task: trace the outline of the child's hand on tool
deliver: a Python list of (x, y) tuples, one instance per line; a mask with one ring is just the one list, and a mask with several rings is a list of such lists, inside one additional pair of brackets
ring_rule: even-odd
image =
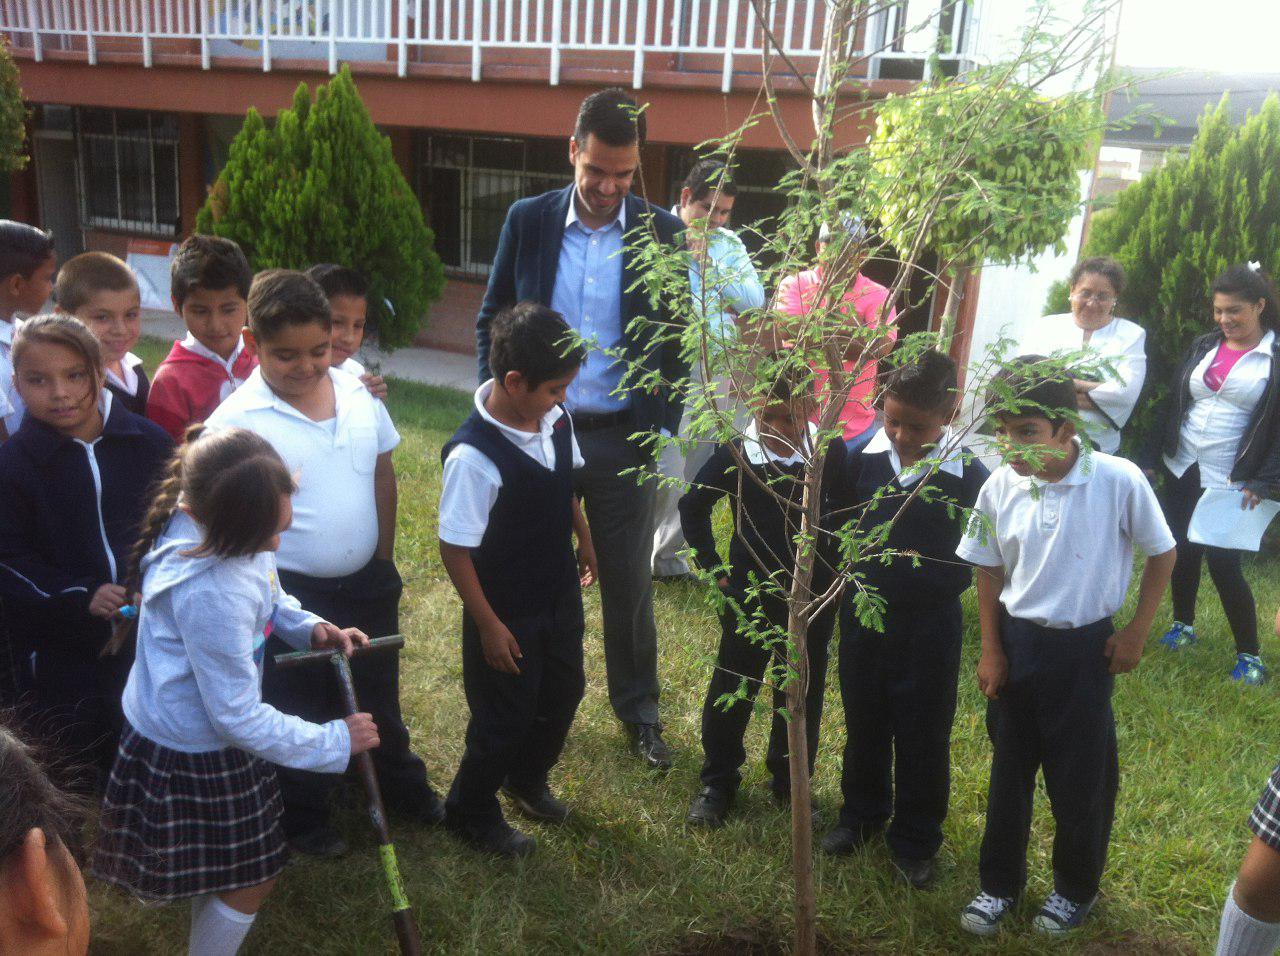
[(349, 658), (356, 647), (364, 646), (369, 643), (369, 638), (361, 630), (354, 628), (340, 629), (330, 623), (322, 621), (314, 626), (311, 637), (311, 645), (313, 649), (319, 650), (328, 649), (338, 650)]
[(370, 713), (357, 713), (343, 719), (348, 728), (350, 739), (350, 753), (352, 757), (378, 747), (380, 743), (377, 728)]

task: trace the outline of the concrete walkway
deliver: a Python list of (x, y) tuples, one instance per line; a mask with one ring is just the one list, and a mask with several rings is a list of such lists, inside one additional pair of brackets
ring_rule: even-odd
[[(406, 347), (389, 354), (366, 346), (356, 358), (367, 366), (380, 364), (382, 374), (400, 379), (459, 390), (470, 393), (477, 386), (477, 362), (473, 356), (417, 347)], [(185, 337), (186, 329), (180, 318), (173, 312), (146, 310), (143, 317), (143, 334), (166, 341), (173, 341)]]

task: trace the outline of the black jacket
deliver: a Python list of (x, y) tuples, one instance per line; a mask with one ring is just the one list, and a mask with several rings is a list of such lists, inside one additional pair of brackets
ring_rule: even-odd
[[(509, 210), (501, 232), (486, 293), (476, 322), (477, 351), (480, 382), (488, 380), (491, 320), (502, 310), (526, 299), (550, 306), (554, 289), (566, 219), (575, 186), (571, 186), (515, 202)], [(632, 288), (638, 278), (630, 230), (652, 215), (657, 236), (662, 243), (673, 243), (684, 225), (679, 218), (629, 193), (625, 198), (628, 235), (624, 248), (620, 294), (622, 331), (628, 358), (648, 371), (660, 373), (665, 383), (687, 378), (688, 370), (677, 338), (654, 347), (646, 332), (639, 332), (629, 324), (640, 315), (660, 324), (673, 321), (665, 304), (654, 309), (644, 288)], [(635, 388), (630, 395), (635, 429), (656, 431), (664, 427), (676, 435), (683, 409), (679, 396), (664, 388), (660, 393)]]
[(97, 588), (106, 583), (122, 583), (142, 518), (148, 506), (147, 493), (168, 462), (174, 444), (164, 430), (113, 401), (101, 436), (90, 449), (27, 414), (16, 434), (0, 447), (0, 595), (11, 610), (40, 628), (78, 630), (92, 623), (87, 614), (88, 602)]
[[(1274, 496), (1280, 492), (1280, 335), (1276, 335), (1271, 352), (1271, 371), (1262, 396), (1253, 411), (1236, 455), (1235, 462), (1229, 477), (1259, 495)], [(1162, 455), (1175, 455), (1178, 448), (1181, 429), (1191, 406), (1190, 387), (1192, 373), (1201, 360), (1224, 341), (1224, 335), (1219, 330), (1197, 338), (1192, 344), (1163, 403), (1142, 461), (1144, 467), (1155, 470)]]

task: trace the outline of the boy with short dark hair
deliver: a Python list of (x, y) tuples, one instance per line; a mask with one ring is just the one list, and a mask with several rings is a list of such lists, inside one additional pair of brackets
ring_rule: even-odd
[[(1033, 921), (1037, 931), (1056, 938), (1078, 927), (1093, 908), (1105, 864), (1119, 777), (1112, 695), (1114, 675), (1134, 670), (1174, 565), (1174, 540), (1142, 471), (1130, 462), (1098, 452), (1083, 454), (1071, 416), (1078, 408), (1071, 378), (1039, 356), (1024, 356), (992, 386), (990, 402), (1004, 408), (995, 419), (1007, 462), (982, 487), (969, 527), (956, 552), (960, 558), (978, 566), (977, 591), (983, 645), (977, 673), (980, 690), (989, 699), (987, 721), (993, 749), (986, 827), (980, 857), (980, 894), (961, 912), (961, 927), (977, 935), (992, 936), (1023, 892), (1036, 776), (1042, 768), (1056, 826), (1053, 857), (1054, 890)], [(1147, 556), (1134, 617), (1117, 631), (1111, 620), (1124, 601), (1132, 572), (1134, 547)]]
[(523, 302), (501, 312), (492, 322), (489, 361), (493, 377), (476, 389), (475, 409), (442, 450), (444, 472), (439, 514), (440, 557), (463, 603), (462, 640), (463, 680), (471, 717), (466, 734), (466, 749), (446, 802), (448, 828), (467, 844), (508, 859), (534, 853), (536, 840), (506, 824), (497, 797), (500, 788), (523, 814), (550, 824), (564, 822), (570, 810), (550, 793), (547, 776), (558, 760), (584, 690), (582, 588), (597, 577), (594, 547), (574, 491), (573, 471), (584, 464), (563, 398), (586, 356), (581, 345), (567, 345), (570, 329), (558, 313), (537, 303)]
[(22, 420), (23, 405), (13, 381), (13, 369), (10, 356), (18, 313), (33, 315), (39, 312), (51, 294), (56, 266), (56, 256), (52, 234), (26, 224), (10, 220), (0, 220), (0, 442), (17, 432)]
[[(398, 605), (404, 587), (394, 562), (397, 492), (392, 452), (400, 440), (383, 403), (375, 399), (356, 377), (330, 367), (329, 303), (317, 283), (298, 271), (268, 270), (255, 277), (248, 298), (251, 339), (261, 362), (245, 383), (208, 418), (210, 427), (242, 427), (260, 434), (275, 447), (296, 479), (292, 524), (281, 536), (277, 558), (281, 587), (340, 628), (355, 627), (373, 637), (399, 633)], [(427, 824), (439, 823), (444, 811), (427, 781), (425, 766), (412, 750), (399, 705), (399, 656), (382, 653), (352, 660), (355, 689), (362, 707), (374, 716), (382, 743), (372, 754), (384, 797), (390, 812)], [(329, 826), (328, 797), (334, 782), (333, 776), (277, 767), (284, 804), (283, 827), (292, 847), (302, 853), (332, 857), (346, 850), (341, 837)], [(322, 723), (345, 714), (328, 675), (322, 671), (276, 670), (271, 661), (287, 647), (275, 637), (268, 639), (262, 699), (284, 712)]]
[(989, 473), (950, 431), (959, 396), (956, 364), (946, 355), (931, 350), (888, 374), (882, 392), (883, 426), (849, 463), (861, 530), (870, 532), (890, 521), (896, 521), (880, 548), (893, 556), (870, 557), (857, 567), (866, 586), (885, 602), (882, 630), (857, 623), (840, 634), (839, 670), (847, 733), (841, 782), (844, 802), (837, 825), (821, 842), (828, 853), (845, 855), (884, 831), (898, 873), (909, 885), (921, 889), (932, 882), (949, 799), (951, 730), (955, 713), (963, 631), (960, 596), (971, 584), (971, 568), (954, 557), (965, 527), (963, 509), (972, 508)]
[(331, 366), (360, 377), (376, 398), (385, 399), (389, 391), (382, 376), (368, 373), (363, 365), (353, 357), (363, 344), (367, 321), (369, 284), (362, 274), (353, 269), (330, 263), (313, 265), (306, 274), (316, 281), (324, 291), (329, 301), (332, 319), (331, 334)]
[(84, 323), (98, 340), (102, 348), (106, 387), (124, 407), (134, 414), (145, 416), (150, 383), (141, 359), (130, 351), (138, 341), (141, 331), (141, 309), (140, 292), (135, 275), (125, 262), (105, 252), (87, 252), (71, 258), (59, 270), (54, 292), (57, 311), (71, 315)]
[(258, 362), (252, 350), (245, 347), (246, 299), (254, 274), (237, 243), (217, 236), (191, 235), (179, 246), (171, 267), (171, 294), (174, 310), (181, 315), (189, 334), (175, 345), (157, 369), (147, 402), (147, 416), (180, 441), (188, 425), (206, 420), (216, 407), (248, 378)]
[[(701, 726), (704, 760), (700, 776), (702, 785), (687, 814), (688, 823), (714, 828), (721, 826), (734, 802), (746, 757), (743, 741), (761, 679), (777, 684), (786, 649), (789, 592), (795, 560), (806, 464), (815, 454), (811, 376), (783, 370), (756, 408), (735, 450), (753, 474), (746, 474), (730, 445), (718, 445), (678, 504), (683, 530), (698, 568), (717, 575), (717, 585), (729, 599), (720, 612), (721, 636), (716, 663), (703, 705)], [(833, 536), (823, 533), (849, 517), (835, 515), (848, 504), (844, 482), (845, 445), (835, 438), (828, 444), (812, 591), (819, 595), (831, 585), (838, 557)], [(816, 755), (834, 610), (831, 606), (810, 623), (807, 638), (809, 678), (806, 702), (809, 773)], [(784, 691), (774, 688), (773, 717), (766, 760), (772, 797), (781, 806), (790, 804), (791, 784)], [(734, 527), (726, 566), (716, 548), (711, 514), (718, 499), (733, 498)], [(762, 612), (768, 634), (753, 634), (741, 626), (735, 603), (749, 621)], [(747, 696), (725, 708), (721, 699), (735, 693), (745, 677)], [(749, 596), (752, 580), (773, 580), (777, 586)]]

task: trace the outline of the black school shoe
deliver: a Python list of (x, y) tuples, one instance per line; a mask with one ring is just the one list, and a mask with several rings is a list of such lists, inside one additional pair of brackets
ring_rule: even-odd
[(893, 861), (895, 873), (899, 880), (917, 890), (925, 890), (931, 887), (936, 877), (936, 864), (934, 858), (920, 860), (894, 856)]
[(843, 824), (839, 824), (822, 837), (820, 846), (826, 854), (834, 856), (848, 856), (865, 846), (882, 832), (878, 829), (865, 830), (853, 828)]
[(689, 824), (715, 829), (722, 827), (735, 796), (734, 791), (712, 786), (705, 786), (695, 797), (691, 805), (686, 819)]
[(670, 749), (662, 737), (663, 728), (660, 723), (626, 723), (625, 727), (634, 752), (650, 767), (662, 771), (670, 770), (672, 764)]
[(348, 847), (341, 835), (330, 826), (323, 826), (288, 838), (289, 849), (299, 855), (319, 859), (330, 859), (340, 857), (347, 853)]
[(418, 799), (412, 801), (391, 803), (387, 808), (391, 816), (397, 819), (422, 826), (437, 827), (444, 823), (446, 814), (443, 800), (435, 790), (428, 785), (424, 794)]
[(539, 793), (532, 794), (518, 790), (505, 784), (500, 791), (509, 798), (517, 809), (525, 816), (544, 823), (555, 824), (564, 823), (570, 814), (570, 808), (552, 795), (548, 787), (544, 785)]
[(500, 821), (485, 829), (479, 830), (446, 822), (446, 828), (461, 841), (473, 849), (505, 859), (517, 859), (530, 856), (535, 852), (537, 845), (536, 839), (515, 829), (504, 821)]

